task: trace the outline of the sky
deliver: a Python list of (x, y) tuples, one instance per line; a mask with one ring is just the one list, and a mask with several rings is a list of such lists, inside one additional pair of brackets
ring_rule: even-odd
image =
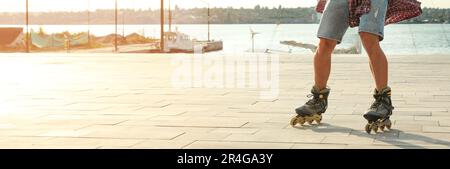
[[(207, 7), (207, 3), (209, 3), (211, 7), (231, 7), (238, 8), (242, 7), (247, 8), (252, 8), (256, 5), (274, 7), (281, 5), (284, 7), (309, 7), (314, 6), (317, 0), (171, 0), (172, 6), (177, 5), (182, 8)], [(84, 11), (88, 9), (92, 10), (99, 9), (114, 9), (114, 0), (29, 0), (29, 11)], [(148, 8), (156, 9), (160, 7), (160, 0), (118, 0), (119, 8), (149, 9)], [(0, 0), (0, 12), (16, 12), (25, 10), (25, 0)], [(421, 1), (424, 7), (431, 7), (450, 8), (450, 0), (418, 0)], [(165, 0), (166, 6), (169, 0)]]

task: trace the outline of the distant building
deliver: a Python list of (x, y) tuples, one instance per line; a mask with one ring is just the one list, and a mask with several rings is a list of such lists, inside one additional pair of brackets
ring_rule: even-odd
[(20, 47), (24, 45), (24, 37), (23, 28), (0, 28), (0, 47), (7, 48), (11, 48)]

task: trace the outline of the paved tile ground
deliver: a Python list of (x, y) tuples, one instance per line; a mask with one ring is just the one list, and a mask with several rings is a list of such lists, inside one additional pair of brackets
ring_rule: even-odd
[[(307, 100), (307, 95), (312, 85), (312, 55), (272, 55), (270, 59), (279, 58), (279, 86), (271, 88), (279, 91), (277, 97), (267, 98), (259, 97), (265, 87), (255, 88), (220, 87), (221, 83), (228, 83), (230, 79), (200, 86), (180, 89), (174, 87), (174, 74), (180, 66), (176, 66), (177, 59), (193, 57), (190, 55), (121, 54), (0, 54), (0, 148), (86, 148), (90, 149), (131, 148), (167, 148), (171, 149), (192, 148), (236, 148), (241, 149), (264, 148), (300, 149), (307, 148), (446, 148), (450, 148), (450, 56), (390, 56), (390, 80), (393, 91), (393, 100), (396, 107), (393, 118), (395, 130), (368, 136), (363, 130), (365, 123), (361, 115), (372, 102), (371, 93), (374, 87), (368, 66), (367, 56), (338, 55), (333, 57), (333, 73), (329, 84), (332, 89), (329, 109), (324, 118), (324, 122), (321, 126), (292, 127), (287, 124), (293, 115), (293, 110)], [(211, 70), (223, 70), (220, 66), (216, 69), (207, 62), (199, 67), (194, 61), (188, 70), (207, 74)], [(257, 63), (249, 61), (247, 69), (230, 69), (222, 73), (237, 73), (241, 71), (262, 74), (263, 67), (261, 63), (256, 71), (249, 69)], [(216, 59), (223, 59), (221, 54), (201, 55), (203, 60)], [(226, 54), (226, 57), (239, 56), (241, 54)], [(195, 79), (192, 84), (207, 81)], [(247, 79), (251, 77), (237, 77)]]

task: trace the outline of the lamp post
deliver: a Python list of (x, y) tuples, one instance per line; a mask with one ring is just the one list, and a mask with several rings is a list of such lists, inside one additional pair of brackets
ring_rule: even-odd
[(29, 28), (29, 4), (28, 0), (26, 0), (26, 52), (29, 53), (30, 51), (30, 43)]
[(88, 0), (88, 9), (87, 13), (88, 17), (88, 29), (87, 33), (88, 37), (88, 44), (89, 48), (91, 45), (90, 30), (90, 0)]
[(117, 0), (115, 0), (115, 45), (114, 43), (115, 47), (115, 52), (119, 51), (118, 50), (118, 39), (117, 34), (118, 28), (117, 24), (118, 26), (118, 5)]
[(204, 0), (200, 0), (204, 3), (207, 4), (208, 8), (207, 10), (207, 14), (208, 16), (207, 15), (208, 19), (207, 17), (208, 32), (208, 42), (210, 42), (210, 4)]
[(160, 17), (160, 34), (161, 32), (160, 37), (160, 48), (161, 52), (164, 52), (164, 0), (161, 0)]
[(168, 10), (168, 14), (169, 26), (169, 32), (172, 32), (172, 16), (171, 5), (171, 1), (169, 0), (168, 6), (169, 6)]
[(210, 6), (208, 3), (208, 42), (210, 42)]
[(122, 13), (122, 35), (125, 39), (125, 12), (123, 9), (121, 13)]

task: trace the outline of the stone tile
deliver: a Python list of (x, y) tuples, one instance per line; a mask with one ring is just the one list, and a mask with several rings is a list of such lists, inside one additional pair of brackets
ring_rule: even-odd
[(423, 126), (423, 132), (428, 133), (450, 133), (450, 127), (446, 127), (432, 126)]
[(405, 132), (422, 132), (423, 126), (424, 125), (416, 124), (395, 124), (391, 127), (394, 129), (399, 130)]
[(17, 129), (20, 130), (41, 130), (45, 131), (58, 130), (76, 130), (81, 129), (92, 125), (88, 124), (75, 124), (71, 123), (73, 124), (62, 125), (44, 124), (29, 124), (17, 126)]
[(403, 146), (387, 145), (349, 145), (344, 148), (346, 149), (404, 149), (408, 148), (409, 149), (416, 149), (421, 147), (407, 146)]
[(438, 126), (438, 121), (426, 121), (412, 120), (414, 121), (408, 120), (396, 120), (394, 123), (394, 125), (412, 124), (417, 125), (435, 126)]
[(147, 140), (140, 142), (132, 146), (131, 148), (136, 149), (180, 149), (185, 147), (193, 142), (192, 140), (182, 140), (178, 141), (168, 140)]
[(49, 131), (39, 135), (39, 136), (46, 137), (80, 137), (86, 135), (90, 133), (90, 131), (83, 131), (77, 130), (79, 131), (69, 130), (52, 130), (54, 131)]
[(231, 135), (230, 133), (186, 133), (184, 134), (179, 136), (173, 139), (173, 141), (200, 141), (198, 140), (207, 141), (221, 141)]
[(414, 120), (421, 121), (434, 121), (449, 120), (450, 122), (450, 114), (446, 114), (446, 116), (438, 116), (434, 115), (429, 117), (423, 116), (416, 116), (415, 115)]
[(216, 128), (209, 132), (214, 133), (228, 133), (245, 134), (253, 134), (259, 131), (261, 129), (244, 128)]
[(255, 142), (266, 142), (285, 143), (317, 143), (322, 141), (325, 137), (326, 136), (310, 135), (305, 135), (289, 133), (283, 132), (284, 133), (263, 132), (258, 132), (258, 133), (250, 135), (251, 134), (232, 134), (225, 139), (227, 141), (234, 141)]
[(243, 126), (249, 122), (245, 119), (239, 118), (233, 118), (207, 117), (170, 117), (164, 120), (158, 119), (141, 120), (127, 121), (120, 125), (129, 125), (148, 126), (173, 127), (199, 127), (222, 128), (238, 128)]
[(128, 139), (162, 139), (169, 140), (179, 136), (185, 133), (181, 130), (176, 128), (168, 128), (150, 127), (130, 126), (126, 127), (116, 126), (92, 126), (81, 130), (89, 133), (82, 135), (82, 137), (93, 138), (105, 138)]
[(403, 111), (396, 110), (395, 113), (396, 115), (405, 116), (431, 116), (431, 111), (413, 111), (415, 110), (407, 111), (403, 110)]
[(345, 144), (300, 144), (296, 143), (291, 149), (343, 149), (347, 147), (347, 145)]
[(38, 144), (43, 143), (51, 139), (52, 138), (46, 137), (6, 137), (1, 140), (0, 141), (0, 148), (3, 149), (12, 149), (16, 148), (21, 149), (27, 149), (31, 148), (35, 145)]
[(403, 115), (399, 115), (395, 114), (395, 111), (393, 117), (392, 115), (390, 119), (393, 121), (400, 120), (404, 121), (409, 120), (416, 120), (413, 118), (418, 117), (426, 117), (424, 116), (415, 116)]
[(423, 147), (423, 148), (430, 149), (450, 149), (450, 146), (440, 145), (426, 145), (424, 146)]
[(106, 120), (108, 119), (102, 120), (98, 120), (80, 119), (76, 119), (78, 120), (73, 119), (71, 120), (59, 120), (37, 121), (37, 124), (50, 125), (58, 126), (69, 125), (77, 125), (81, 126), (94, 125), (115, 125), (125, 121), (127, 120), (119, 120), (121, 119), (115, 120)]
[(270, 143), (250, 142), (239, 142), (219, 141), (195, 141), (194, 143), (190, 144), (186, 147), (184, 148), (189, 149), (288, 149), (293, 146), (293, 143)]
[(250, 122), (241, 127), (244, 128), (248, 128), (265, 129), (281, 129), (286, 127), (290, 125), (288, 123), (270, 122), (266, 122), (260, 123), (262, 122), (256, 123), (254, 122)]
[[(396, 68), (392, 73), (392, 86), (396, 91), (393, 99), (396, 105), (396, 109), (392, 118), (394, 130), (390, 132), (368, 135), (363, 131), (366, 122), (361, 116), (373, 100), (371, 96), (373, 85), (367, 65), (368, 58), (345, 55), (336, 55), (335, 60), (334, 75), (330, 83), (333, 89), (329, 110), (325, 115), (322, 126), (291, 127), (288, 123), (293, 113), (294, 108), (307, 99), (303, 96), (308, 93), (314, 82), (295, 80), (311, 78), (312, 65), (308, 58), (289, 55), (280, 58), (280, 94), (277, 99), (263, 100), (259, 98), (260, 90), (229, 88), (223, 89), (191, 88), (179, 90), (172, 88), (170, 79), (172, 68), (166, 64), (171, 62), (171, 58), (184, 55), (147, 55), (123, 54), (111, 56), (110, 54), (70, 54), (64, 57), (55, 57), (61, 54), (24, 54), (0, 54), (0, 64), (17, 66), (1, 66), (3, 74), (16, 71), (21, 65), (34, 67), (33, 84), (28, 83), (29, 79), (23, 78), (10, 78), (0, 82), (2, 112), (0, 112), (0, 148), (134, 148), (193, 148), (197, 147), (214, 148), (257, 148), (261, 147), (300, 148), (372, 148), (376, 149), (407, 148), (449, 148), (450, 99), (449, 80), (448, 56), (431, 56), (424, 60), (422, 56), (393, 56), (390, 61)], [(433, 75), (418, 69), (430, 70)], [(433, 66), (435, 62), (444, 66)], [(23, 84), (19, 86), (11, 84)]]
[(74, 146), (70, 145), (69, 146), (67, 145), (35, 145), (26, 149), (71, 149), (75, 150), (80, 149), (96, 149), (100, 148), (98, 146), (90, 145), (78, 145)]
[(402, 138), (398, 139), (377, 139), (374, 141), (374, 145), (391, 146), (395, 146), (404, 149), (424, 149), (428, 147), (445, 147), (450, 148), (450, 145), (444, 144), (446, 143), (434, 142), (429, 142), (421, 140), (405, 139)]
[(140, 142), (142, 142), (142, 140), (136, 139), (121, 139), (99, 138), (66, 138), (63, 137), (59, 138), (53, 138), (41, 143), (35, 145), (35, 149), (40, 147), (45, 148), (53, 147), (58, 148), (70, 148), (87, 147), (91, 147), (95, 148), (100, 147), (130, 147)]
[(346, 115), (339, 114), (335, 115), (332, 119), (333, 120), (351, 120), (360, 121), (364, 119), (361, 115)]
[[(443, 119), (441, 118), (447, 118), (448, 120), (449, 113), (450, 111), (447, 112), (432, 112), (432, 116), (439, 118)], [(449, 110), (450, 110), (450, 108), (448, 108)]]
[(399, 136), (399, 138), (378, 138), (376, 139), (374, 144), (384, 144), (393, 145), (414, 146), (418, 146), (422, 147), (431, 146), (450, 146), (450, 134), (446, 133), (430, 133), (412, 132), (404, 133), (406, 132), (401, 132)]
[(9, 129), (16, 129), (17, 127), (17, 125), (9, 123), (0, 123), (0, 130)]
[(33, 136), (37, 136), (43, 133), (48, 132), (48, 130), (36, 129), (10, 129), (6, 130), (1, 130), (0, 135), (1, 136), (11, 137), (20, 136), (29, 136), (29, 137)]
[(125, 150), (134, 149), (132, 150), (137, 149), (138, 149), (140, 148), (125, 147), (111, 146), (103, 146), (96, 148), (98, 149), (113, 150)]
[(368, 145), (366, 144), (371, 144), (374, 142), (374, 138), (368, 137), (350, 136), (326, 136), (324, 140), (320, 143), (335, 144), (363, 144)]
[(439, 126), (444, 127), (450, 127), (450, 120), (439, 120)]

